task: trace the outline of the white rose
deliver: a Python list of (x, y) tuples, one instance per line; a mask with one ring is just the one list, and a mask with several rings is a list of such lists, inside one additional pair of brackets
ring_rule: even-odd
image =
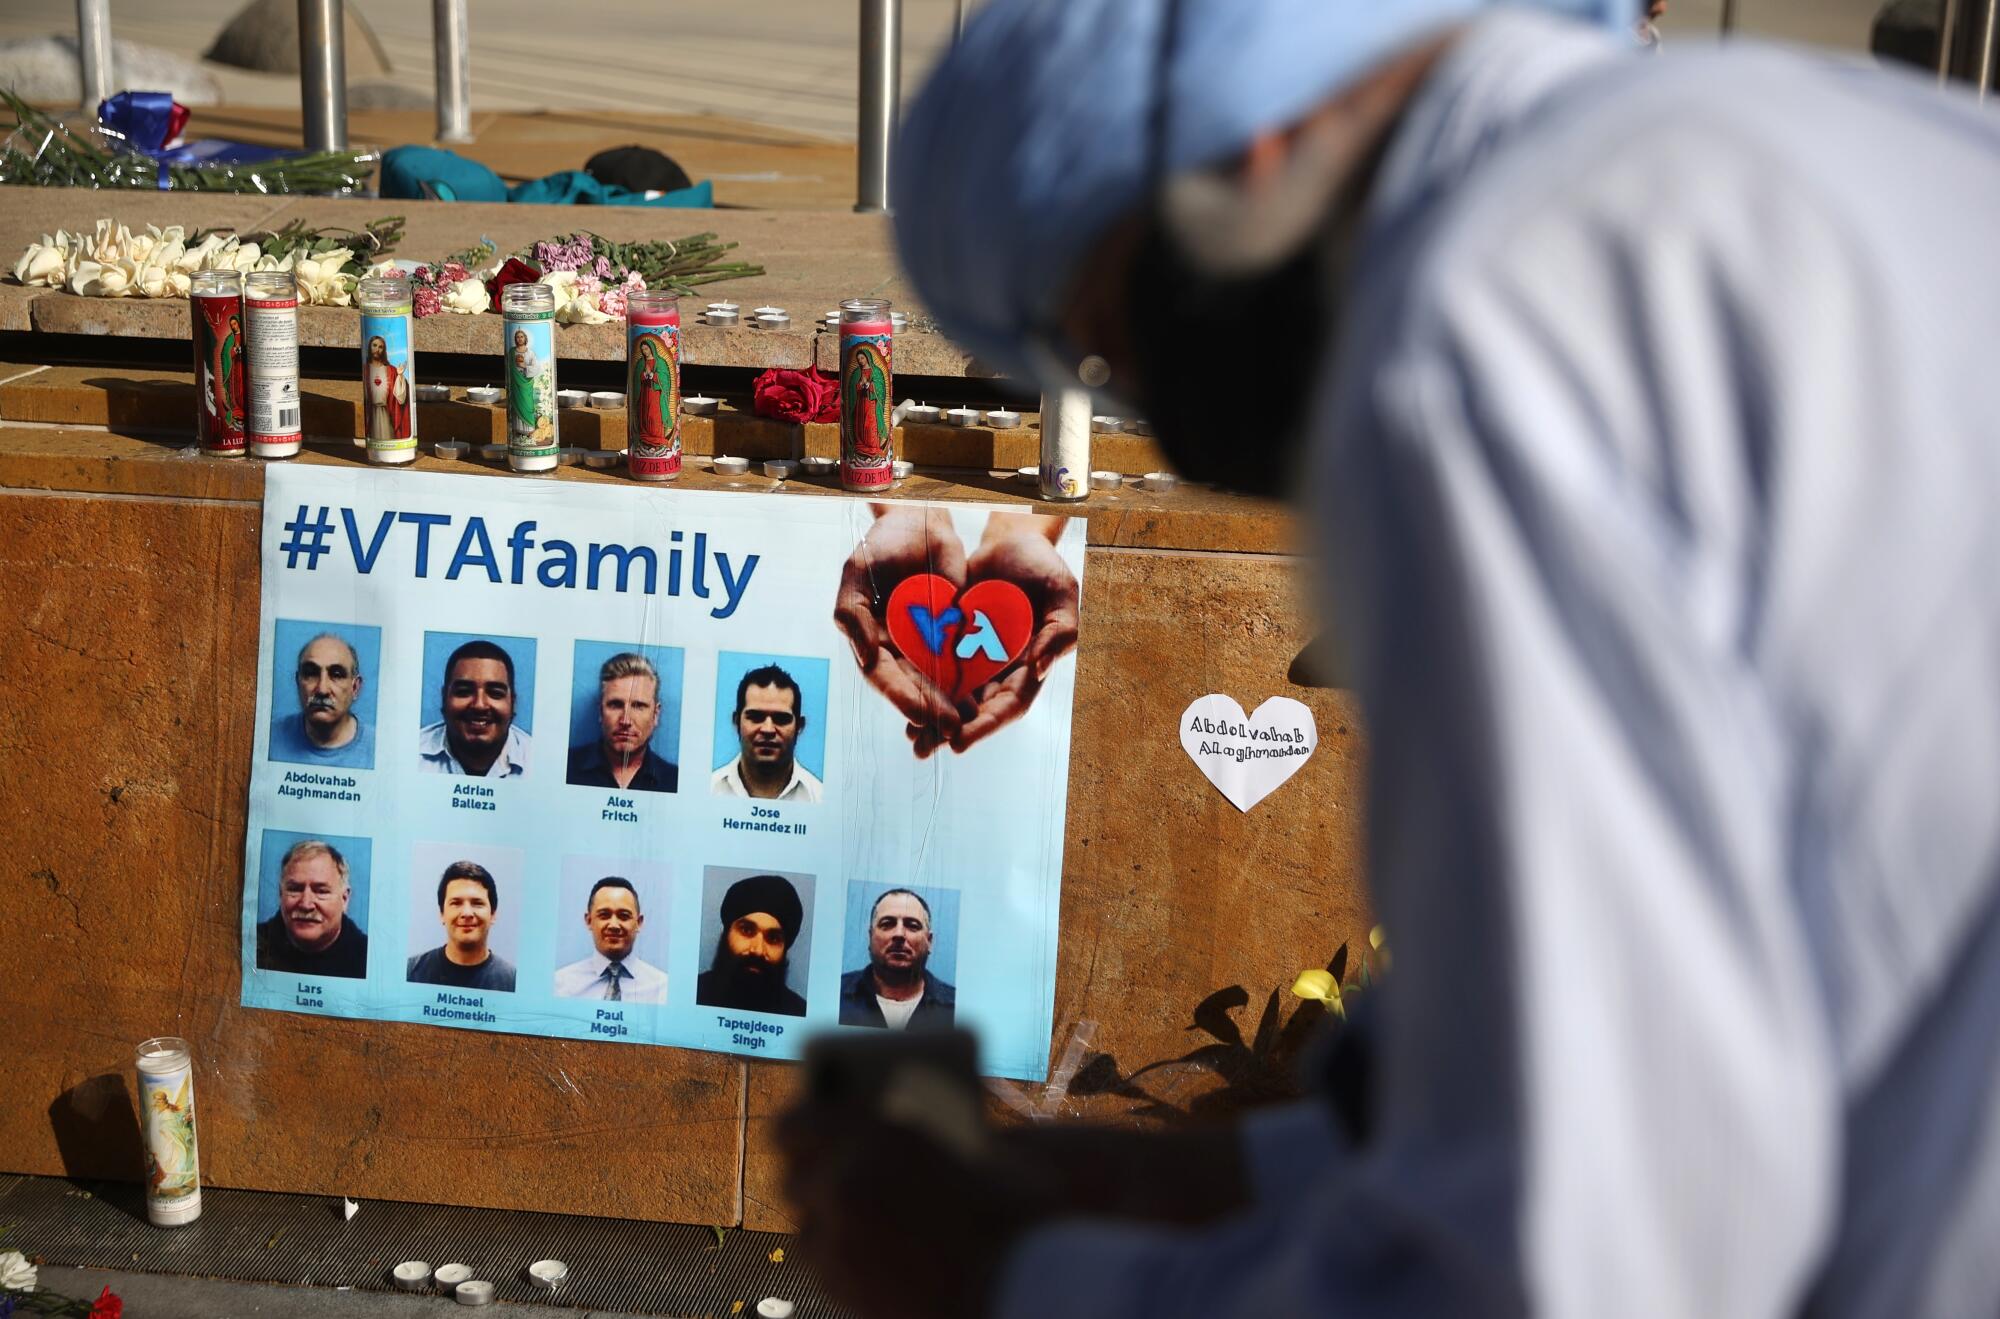
[(233, 237), (212, 231), (193, 248), (184, 248), (176, 264), (177, 268), (184, 273), (191, 273), (212, 268), (210, 264), (218, 252), (234, 241)]
[(22, 1252), (14, 1250), (0, 1252), (0, 1290), (33, 1291), (37, 1281), (37, 1268), (27, 1260)]
[(97, 224), (93, 238), (83, 251), (86, 258), (102, 263), (111, 263), (121, 261), (132, 255), (135, 241), (127, 226), (115, 225), (109, 219), (100, 219)]
[(170, 261), (150, 261), (138, 270), (135, 282), (136, 291), (148, 298), (187, 297), (191, 284), (190, 276), (177, 270)]
[(152, 237), (159, 243), (168, 243), (179, 242), (184, 243), (187, 235), (184, 226), (174, 225), (163, 228), (149, 224), (147, 228)]
[(217, 254), (211, 269), (234, 270), (244, 274), (256, 269), (261, 256), (260, 246), (253, 242), (244, 242), (232, 237), (227, 246)]
[(600, 324), (610, 322), (613, 318), (603, 311), (599, 302), (600, 294), (592, 292), (576, 292), (569, 300), (558, 307), (555, 318), (561, 324)]
[(137, 271), (129, 262), (120, 261), (104, 262), (88, 258), (78, 261), (70, 280), (70, 291), (82, 296), (105, 297), (124, 297), (130, 293)]
[(21, 284), (55, 286), (61, 284), (67, 264), (67, 254), (57, 247), (43, 243), (31, 243), (14, 268), (13, 275)]
[(378, 277), (396, 272), (400, 269), (394, 259), (384, 259), (367, 267), (365, 274), (369, 277)]
[(456, 313), (471, 314), (484, 312), (489, 310), (491, 299), (482, 281), (474, 278), (468, 278), (454, 283), (443, 294), (443, 304), (446, 310)]

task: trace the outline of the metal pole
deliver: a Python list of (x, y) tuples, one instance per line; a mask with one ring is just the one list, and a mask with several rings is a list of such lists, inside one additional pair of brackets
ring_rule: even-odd
[(1993, 87), (1996, 29), (2000, 29), (2000, 0), (1987, 0), (1984, 19), (1980, 29), (1977, 86), (1978, 99), (1985, 100)]
[(1731, 34), (1735, 29), (1737, 21), (1736, 16), (1736, 0), (1722, 0), (1720, 16), (1720, 31), (1725, 36)]
[(466, 0), (434, 0), (434, 46), (436, 81), (435, 103), (439, 142), (464, 143), (474, 140), (470, 125), (470, 91), (469, 38)]
[(858, 171), (856, 212), (887, 213), (893, 209), (890, 193), (891, 162), (899, 108), (902, 0), (860, 0), (860, 43), (858, 113)]
[(953, 32), (952, 47), (956, 47), (962, 37), (964, 21), (964, 0), (954, 0), (953, 9)]
[(113, 92), (113, 72), (110, 29), (109, 0), (77, 0), (78, 46), (80, 77), (80, 107), (94, 119), (99, 103)]
[(1938, 29), (1937, 71), (1940, 87), (1948, 81), (1953, 60), (1954, 32), (1958, 19), (1958, 0), (1944, 0), (1943, 10)]
[(303, 128), (306, 148), (313, 151), (344, 150), (347, 146), (344, 44), (344, 0), (298, 0)]

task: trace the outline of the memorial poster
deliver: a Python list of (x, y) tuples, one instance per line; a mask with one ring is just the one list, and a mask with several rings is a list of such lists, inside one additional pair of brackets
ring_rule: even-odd
[(1084, 522), (1008, 508), (635, 488), (465, 475), (275, 466), (266, 472), (257, 718), (241, 913), (246, 1007), (793, 1059), (811, 1032), (962, 1025), (978, 1031), (987, 1074), (1040, 1080), (1049, 1051)]

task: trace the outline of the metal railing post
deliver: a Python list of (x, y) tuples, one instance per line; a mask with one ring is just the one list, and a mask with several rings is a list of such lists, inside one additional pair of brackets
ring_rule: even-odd
[(890, 187), (891, 165), (899, 108), (902, 0), (860, 0), (860, 34), (858, 114), (858, 171), (856, 212), (887, 213), (893, 209)]
[(111, 85), (113, 77), (109, 7), (109, 0), (77, 0), (78, 46), (80, 81), (80, 105), (94, 120), (99, 103), (114, 91)]
[(465, 143), (473, 140), (470, 124), (470, 90), (469, 35), (466, 0), (434, 0), (434, 43), (436, 86), (435, 103), (438, 141), (450, 143)]
[(303, 130), (306, 149), (314, 151), (344, 150), (347, 146), (344, 43), (344, 0), (298, 0)]
[(1976, 82), (1978, 99), (1984, 100), (1990, 94), (1994, 80), (1995, 42), (1996, 30), (2000, 28), (2000, 0), (1987, 0), (1983, 21), (1980, 28)]
[(1721, 34), (1725, 36), (1732, 34), (1737, 26), (1736, 0), (1722, 0), (1719, 25)]

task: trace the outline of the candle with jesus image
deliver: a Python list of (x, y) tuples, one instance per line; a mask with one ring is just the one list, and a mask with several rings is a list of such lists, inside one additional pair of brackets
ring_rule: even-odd
[(361, 313), (361, 342), (362, 425), (369, 461), (380, 464), (401, 464), (413, 461), (417, 451), (415, 408), (414, 351), (411, 334), (413, 295), (409, 277), (400, 271), (362, 279), (357, 283), (356, 301)]

